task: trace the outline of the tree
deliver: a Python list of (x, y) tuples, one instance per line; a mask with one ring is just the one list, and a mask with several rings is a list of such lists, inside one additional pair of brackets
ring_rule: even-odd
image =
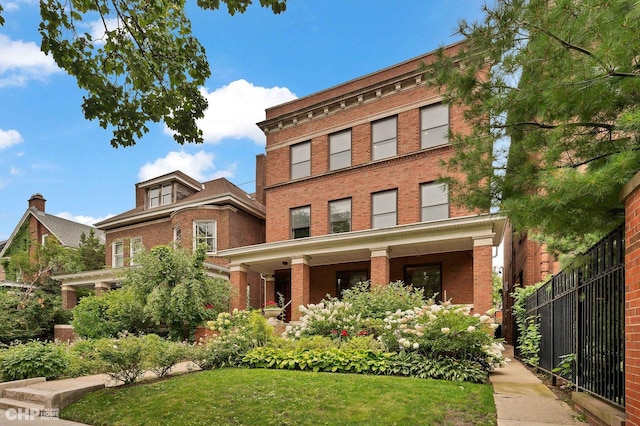
[(192, 254), (180, 248), (171, 248), (167, 246), (156, 246), (148, 252), (141, 252), (136, 259), (137, 267), (126, 269), (123, 287), (132, 289), (144, 302), (145, 312), (157, 325), (166, 325), (172, 338), (187, 340), (195, 333), (196, 327), (205, 321), (214, 319), (221, 312), (228, 311), (230, 300), (230, 285), (228, 281), (207, 276), (204, 268), (205, 250), (203, 245)]
[(518, 230), (530, 232), (557, 243), (554, 248), (569, 252), (584, 241), (602, 235), (617, 225), (623, 218), (623, 206), (619, 198), (620, 189), (640, 168), (640, 46), (637, 35), (640, 29), (640, 4), (635, 0), (557, 0), (497, 0), (494, 6), (484, 6), (484, 21), (475, 23), (460, 22), (458, 31), (464, 38), (463, 48), (453, 57), (446, 57), (442, 48), (435, 63), (426, 66), (426, 74), (432, 84), (441, 87), (445, 103), (464, 108), (464, 116), (473, 129), (467, 134), (452, 132), (450, 137), (457, 154), (447, 163), (452, 171), (463, 172), (464, 179), (447, 178), (457, 202), (471, 208), (500, 209), (505, 212)]
[[(199, 90), (211, 73), (203, 46), (192, 35), (190, 21), (185, 13), (186, 1), (130, 0), (42, 0), (40, 4), (41, 22), (39, 29), (42, 36), (42, 50), (52, 55), (57, 64), (76, 79), (79, 87), (87, 91), (82, 107), (85, 117), (90, 120), (97, 119), (101, 127), (113, 129), (112, 147), (131, 146), (148, 131), (147, 123), (163, 121), (174, 133), (174, 139), (181, 144), (188, 142), (203, 142), (202, 135), (195, 122), (203, 116), (208, 103)], [(219, 10), (221, 2), (226, 5), (230, 14), (243, 13), (253, 0), (198, 0), (197, 5), (204, 10)], [(262, 7), (270, 7), (274, 13), (282, 13), (286, 7), (286, 0), (259, 0)], [(97, 25), (100, 29), (92, 34), (91, 28)], [(0, 26), (4, 23), (0, 5)]]
[(101, 269), (105, 266), (105, 246), (95, 234), (94, 230), (91, 229), (88, 236), (83, 232), (80, 237), (80, 243), (76, 254), (81, 271), (85, 271)]

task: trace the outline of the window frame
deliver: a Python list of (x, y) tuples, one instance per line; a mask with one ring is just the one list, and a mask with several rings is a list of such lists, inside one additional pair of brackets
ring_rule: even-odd
[[(371, 122), (371, 161), (380, 160), (396, 156), (398, 152), (398, 118), (397, 114), (392, 116), (388, 117)], [(391, 138), (376, 140), (376, 127), (381, 125), (386, 122), (390, 122), (393, 121), (395, 125), (394, 128), (394, 136)], [(383, 144), (390, 143), (392, 140), (394, 145), (394, 150), (393, 154), (386, 155), (382, 156), (380, 155), (376, 155), (376, 146), (382, 148)]]
[[(376, 229), (387, 228), (398, 225), (398, 188), (390, 189), (389, 190), (379, 191), (371, 194), (371, 228)], [(393, 193), (395, 197), (395, 205), (393, 211), (384, 211), (376, 214), (376, 196), (382, 196), (385, 194), (390, 194)], [(395, 218), (395, 223), (392, 225), (380, 226), (376, 226), (376, 219), (391, 213), (393, 213)]]
[[(445, 183), (439, 183), (435, 181), (420, 183), (420, 218), (421, 222), (429, 222), (439, 220), (448, 219), (450, 216), (450, 205), (448, 185)], [(445, 187), (444, 195), (446, 202), (431, 203), (427, 204), (426, 201), (424, 191), (428, 187)], [(436, 208), (446, 205), (446, 216), (442, 217), (428, 218), (426, 216), (427, 208), (434, 212)]]
[[(293, 208), (290, 208), (289, 213), (289, 219), (290, 239), (296, 239), (307, 238), (311, 236), (311, 205), (302, 206)], [(308, 226), (304, 227), (294, 227), (295, 223), (294, 222), (294, 212), (298, 211), (302, 211), (305, 210), (309, 213), (307, 214), (308, 218)], [(296, 236), (296, 231), (306, 229), (307, 229), (307, 235)]]
[[(217, 221), (213, 220), (199, 220), (197, 221), (193, 221), (193, 250), (195, 251), (200, 244), (200, 243), (204, 243), (208, 246), (206, 252), (208, 255), (217, 253)], [(199, 233), (200, 228), (199, 227), (201, 224), (212, 225), (212, 236), (204, 235), (206, 236), (200, 236)], [(212, 243), (210, 246), (207, 240), (212, 239)], [(212, 246), (212, 250), (208, 249)], [(200, 241), (204, 239), (206, 241)]]
[[(147, 189), (146, 195), (147, 199), (146, 202), (147, 208), (154, 208), (172, 204), (173, 202), (173, 195), (174, 191), (172, 183), (158, 185)], [(168, 195), (169, 200), (165, 201)], [(164, 190), (168, 189), (168, 193)]]
[[(447, 137), (450, 125), (450, 110), (449, 106), (441, 102), (432, 104), (421, 107), (420, 110), (420, 148), (422, 149), (433, 148), (441, 146), (448, 145), (449, 141)], [(437, 108), (446, 108), (446, 124), (439, 124), (434, 126), (426, 127), (427, 124), (424, 115), (429, 109), (433, 110)], [(446, 126), (445, 138), (443, 138), (442, 142), (438, 143), (435, 137), (431, 143), (425, 143), (429, 141), (428, 135), (429, 131), (434, 131), (437, 129), (441, 129)]]
[[(329, 171), (339, 170), (352, 166), (352, 128), (347, 129), (336, 132), (329, 134), (328, 140), (329, 148)], [(340, 142), (339, 137), (348, 134), (348, 149), (344, 149), (340, 151), (334, 151), (333, 147), (332, 142)], [(335, 165), (334, 163), (338, 162), (337, 158), (339, 158), (340, 154), (344, 154), (348, 152), (348, 164), (344, 165), (339, 164)]]
[[(409, 273), (409, 269), (420, 269), (420, 268), (436, 270), (437, 269), (439, 281), (439, 291), (434, 299), (437, 303), (443, 300), (443, 282), (442, 263), (432, 262), (434, 263), (426, 263), (410, 265), (403, 265), (403, 277), (405, 285), (409, 286), (410, 285), (416, 288), (427, 288), (423, 285), (415, 285)], [(424, 295), (426, 298), (430, 298), (434, 295), (425, 293)]]
[[(290, 146), (290, 176), (291, 180), (300, 179), (311, 176), (311, 141), (306, 141), (297, 143)], [(307, 147), (307, 152), (304, 160), (294, 162), (294, 155), (296, 150), (304, 148), (302, 147)], [(304, 165), (305, 163), (306, 165), (303, 172), (296, 171), (296, 166)]]
[[(334, 234), (348, 232), (352, 232), (352, 198), (350, 197), (336, 200), (328, 201), (328, 230), (329, 234)], [(344, 220), (340, 221), (336, 220), (335, 222), (333, 219), (332, 208), (331, 210), (332, 204), (346, 202), (348, 201), (349, 205), (348, 214), (348, 230), (338, 231), (334, 231), (334, 223), (344, 222)]]
[[(144, 251), (144, 247), (142, 244), (142, 237), (132, 237), (130, 238), (129, 247), (130, 251), (129, 252), (130, 265), (134, 265), (138, 264), (134, 261), (135, 256)], [(135, 248), (138, 247), (138, 249)]]
[[(121, 240), (117, 240), (111, 243), (112, 249), (112, 268), (119, 268), (124, 267), (124, 242)], [(117, 251), (117, 247), (120, 247), (120, 252)]]

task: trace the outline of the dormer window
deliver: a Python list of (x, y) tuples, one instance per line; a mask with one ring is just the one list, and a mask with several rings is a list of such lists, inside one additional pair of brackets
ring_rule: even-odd
[(148, 208), (159, 207), (157, 206), (172, 204), (172, 193), (173, 193), (171, 184), (167, 184), (157, 187), (148, 189), (148, 200), (147, 204)]

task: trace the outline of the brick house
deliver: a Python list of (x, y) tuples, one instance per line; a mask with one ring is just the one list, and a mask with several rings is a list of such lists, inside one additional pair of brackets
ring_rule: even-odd
[[(76, 305), (76, 287), (92, 287), (99, 291), (111, 289), (119, 280), (117, 270), (131, 265), (137, 251), (174, 243), (184, 248), (191, 249), (201, 243), (207, 244), (207, 257), (205, 267), (209, 276), (229, 278), (228, 260), (218, 255), (220, 250), (256, 244), (264, 242), (264, 206), (251, 196), (224, 178), (217, 179), (202, 183), (179, 171), (173, 172), (135, 184), (135, 208), (95, 224), (106, 236), (106, 269), (55, 277), (62, 283), (63, 305), (68, 308)], [(262, 297), (259, 273), (248, 276), (252, 306), (258, 307)]]
[[(437, 91), (425, 84), (419, 65), (433, 60), (434, 52), (424, 55), (302, 98), (267, 109), (266, 120), (257, 124), (266, 134), (266, 155), (258, 161), (258, 197), (266, 206), (266, 244), (223, 250), (219, 254), (230, 260), (231, 281), (238, 293), (233, 305), (240, 308), (246, 304), (246, 281), (251, 273), (260, 273), (265, 279), (266, 299), (275, 298), (276, 291), (292, 302), (286, 318), (296, 321), (301, 317), (297, 306), (320, 301), (327, 294), (335, 296), (358, 281), (369, 280), (375, 286), (398, 280), (424, 288), (427, 294), (435, 293), (455, 303), (472, 305), (477, 312), (484, 312), (492, 307), (492, 251), (501, 241), (505, 220), (504, 216), (466, 210), (449, 202), (448, 188), (436, 180), (448, 172), (440, 164), (454, 153), (446, 136), (449, 128), (461, 131), (468, 129), (460, 109), (443, 105)], [(452, 54), (460, 45), (451, 45), (445, 50)]]
[(55, 238), (63, 247), (78, 248), (83, 232), (87, 237), (92, 230), (96, 237), (104, 243), (105, 237), (103, 232), (93, 227), (45, 213), (46, 199), (40, 194), (34, 194), (28, 201), (28, 207), (7, 241), (0, 242), (0, 282), (4, 282), (7, 278), (4, 269), (3, 262), (9, 260), (13, 251), (28, 248), (30, 259), (35, 259), (36, 251), (39, 245), (43, 245), (48, 238)]

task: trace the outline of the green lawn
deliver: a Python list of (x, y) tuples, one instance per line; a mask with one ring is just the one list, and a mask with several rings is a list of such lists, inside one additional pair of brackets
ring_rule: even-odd
[(113, 388), (93, 393), (62, 411), (62, 418), (96, 425), (356, 425), (496, 425), (496, 415), (492, 387), (487, 385), (398, 377), (321, 373), (280, 370), (230, 368), (192, 373), (151, 383), (121, 388)]

